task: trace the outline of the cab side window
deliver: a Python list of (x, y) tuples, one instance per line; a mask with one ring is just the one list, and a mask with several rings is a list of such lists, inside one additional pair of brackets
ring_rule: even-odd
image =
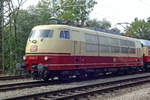
[(60, 30), (60, 38), (65, 39), (70, 39), (70, 32), (66, 30), (62, 30), (61, 32)]

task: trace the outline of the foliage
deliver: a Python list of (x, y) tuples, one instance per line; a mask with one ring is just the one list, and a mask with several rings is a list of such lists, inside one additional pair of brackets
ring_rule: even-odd
[(32, 23), (34, 23), (36, 25), (44, 24), (48, 24), (48, 18), (50, 18), (50, 13), (48, 8), (44, 5), (38, 4), (36, 7), (32, 6), (31, 5), (27, 11), (31, 18), (32, 17), (33, 18)]
[(131, 23), (130, 27), (128, 28), (128, 32), (126, 32), (136, 38), (142, 39), (146, 39), (150, 40), (150, 23), (147, 21), (136, 18), (135, 17), (135, 21)]
[[(13, 11), (11, 14), (11, 15), (9, 19), (9, 23), (8, 27), (6, 24), (4, 31), (5, 45), (4, 44), (5, 52), (5, 59), (3, 59), (5, 62), (5, 72), (8, 73), (12, 73), (16, 72), (15, 67), (14, 67), (17, 62), (22, 62), (22, 56), (24, 55), (25, 47), (26, 42), (28, 34), (24, 34), (30, 32), (30, 31), (32, 27), (30, 26), (34, 26), (32, 22), (32, 19), (34, 18), (30, 18), (30, 17), (27, 11), (23, 10), (19, 10), (17, 11), (18, 15), (16, 16)], [(16, 18), (16, 23), (14, 22), (14, 18)], [(17, 52), (17, 56), (18, 60), (16, 60), (16, 54)], [(15, 41), (17, 38), (17, 46), (14, 45), (16, 45), (16, 41)], [(15, 25), (16, 27), (16, 28), (14, 27)]]
[(69, 21), (75, 24), (77, 24), (84, 25), (86, 21), (87, 20), (90, 13), (93, 9), (94, 6), (97, 2), (94, 0), (40, 0), (36, 6), (31, 6), (28, 10), (28, 11), (31, 15), (35, 16), (37, 22), (37, 26), (39, 24), (47, 24), (51, 21), (47, 20), (50, 18), (57, 18), (65, 21)]
[(53, 3), (55, 4), (55, 8), (53, 9), (55, 13), (56, 14), (52, 17), (56, 17), (64, 20), (68, 20), (76, 24), (79, 24), (84, 25), (86, 20), (87, 20), (90, 13), (93, 9), (94, 6), (97, 2), (94, 0), (58, 0), (54, 1), (58, 3)]
[(116, 27), (115, 27), (111, 29), (112, 31), (116, 32), (120, 32), (120, 30)]
[(16, 21), (17, 23), (16, 17), (17, 19), (18, 12), (20, 8), (23, 4), (26, 1), (24, 0), (17, 0), (17, 2), (14, 2), (14, 0), (8, 0), (10, 1), (4, 0), (2, 0), (3, 4), (2, 2), (1, 9), (3, 9), (3, 13), (0, 14), (1, 16), (2, 14), (3, 23), (1, 23), (1, 29), (3, 30), (0, 35), (2, 36), (1, 39), (2, 39), (1, 41), (2, 45), (1, 43), (2, 50), (1, 51), (2, 57), (1, 55), (2, 59), (2, 65), (5, 70), (5, 72), (15, 72), (15, 70), (14, 66), (16, 62), (18, 57), (17, 48), (18, 47), (17, 44), (17, 39), (16, 35), (17, 31)]
[(88, 26), (93, 27), (99, 27), (105, 29), (109, 29), (111, 27), (111, 23), (105, 19), (101, 20), (103, 21), (96, 20), (98, 19), (94, 19), (92, 20), (88, 20), (87, 22)]

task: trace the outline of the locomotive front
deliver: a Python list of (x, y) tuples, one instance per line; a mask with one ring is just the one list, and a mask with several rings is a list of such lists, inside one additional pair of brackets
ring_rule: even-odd
[[(63, 42), (59, 40), (60, 34), (57, 33), (60, 33), (60, 27), (56, 25), (43, 25), (41, 26), (37, 26), (33, 28), (30, 34), (27, 42), (25, 56), (23, 58), (25, 61), (27, 70), (30, 72), (31, 72), (34, 77), (35, 78), (39, 78), (39, 77), (45, 80), (48, 80), (51, 75), (50, 70), (53, 70), (51, 66), (53, 64), (58, 64), (60, 62), (59, 57), (60, 56), (68, 54), (67, 52), (69, 52), (69, 48), (67, 50), (63, 50), (64, 47), (65, 49), (68, 47), (65, 47)], [(69, 46), (69, 44), (67, 45)]]

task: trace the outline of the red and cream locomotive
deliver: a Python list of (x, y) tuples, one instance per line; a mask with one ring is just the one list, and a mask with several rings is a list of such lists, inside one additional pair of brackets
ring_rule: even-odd
[(141, 70), (145, 69), (144, 64), (146, 61), (146, 68), (150, 61), (150, 54), (148, 50), (148, 46), (144, 44), (145, 41), (123, 36), (110, 34), (104, 32), (96, 31), (84, 28), (75, 27), (67, 25), (41, 25), (33, 28), (27, 42), (25, 56), (23, 57), (25, 61), (27, 70), (28, 70), (36, 77), (40, 77), (45, 80), (52, 79), (56, 77), (63, 78), (68, 78), (74, 76), (80, 77), (93, 76), (103, 73), (111, 72), (113, 73), (117, 73), (121, 71), (137, 70)]

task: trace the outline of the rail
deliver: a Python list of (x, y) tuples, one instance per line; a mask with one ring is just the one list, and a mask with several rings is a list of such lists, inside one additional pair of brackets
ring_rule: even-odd
[(139, 77), (127, 79), (118, 80), (116, 81), (112, 81), (108, 82), (100, 83), (89, 85), (80, 86), (71, 88), (64, 89), (52, 91), (50, 91), (39, 93), (32, 94), (21, 96), (14, 97), (10, 98), (6, 98), (5, 100), (18, 100), (31, 99), (44, 98), (50, 99), (53, 100), (63, 100), (75, 98), (79, 98), (84, 96), (96, 93), (103, 93), (107, 91), (112, 91), (117, 89), (126, 88), (126, 87), (138, 85), (143, 84), (147, 82), (150, 82), (150, 75), (147, 76)]

